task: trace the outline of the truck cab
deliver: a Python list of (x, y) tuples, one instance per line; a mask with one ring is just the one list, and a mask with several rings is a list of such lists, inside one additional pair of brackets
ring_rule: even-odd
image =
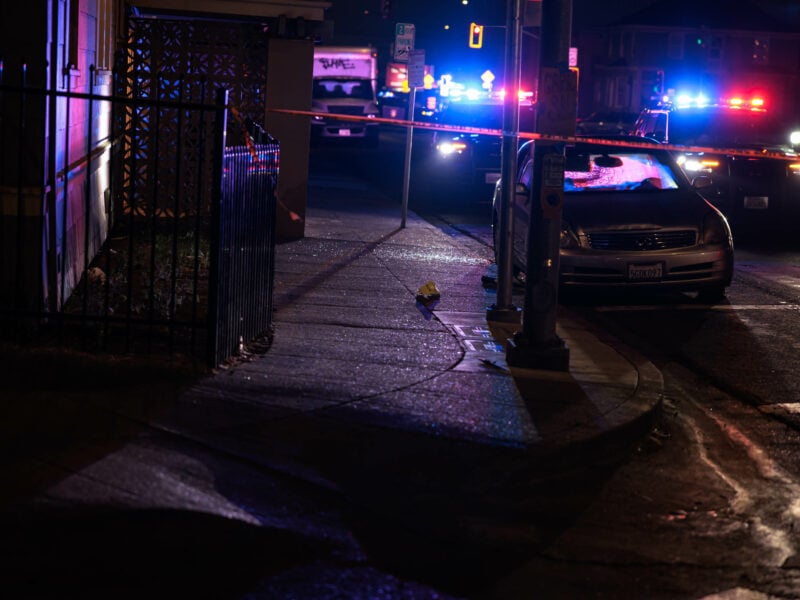
[[(314, 51), (312, 111), (318, 114), (312, 118), (311, 127), (312, 144), (326, 140), (356, 140), (373, 147), (378, 143), (378, 123), (373, 121), (379, 114), (376, 96), (377, 64), (377, 53), (372, 47), (330, 47), (318, 46)], [(324, 115), (329, 112), (330, 117)]]

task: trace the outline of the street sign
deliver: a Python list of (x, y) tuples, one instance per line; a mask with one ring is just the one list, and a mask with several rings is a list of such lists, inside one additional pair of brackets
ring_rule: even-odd
[(415, 36), (415, 25), (410, 23), (397, 23), (395, 31), (394, 58), (395, 62), (409, 62), (411, 52), (414, 48)]
[(415, 88), (424, 86), (425, 70), (425, 50), (415, 50), (410, 51), (408, 67), (408, 85)]
[(481, 75), (482, 85), (483, 89), (491, 90), (492, 84), (495, 79), (495, 75), (488, 69)]

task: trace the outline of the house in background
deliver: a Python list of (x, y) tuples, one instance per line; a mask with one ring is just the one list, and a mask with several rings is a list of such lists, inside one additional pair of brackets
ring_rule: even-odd
[[(0, 9), (0, 149), (0, 306), (51, 313), (60, 311), (112, 228), (121, 175), (113, 172), (114, 153), (123, 160), (121, 177), (137, 178), (149, 168), (147, 184), (152, 187), (165, 179), (169, 172), (153, 170), (173, 159), (177, 148), (161, 141), (159, 146), (124, 147), (126, 132), (121, 130), (114, 114), (115, 104), (100, 97), (122, 94), (138, 98), (144, 89), (149, 100), (177, 99), (212, 102), (214, 88), (225, 87), (241, 113), (260, 123), (281, 143), (280, 205), (277, 226), (279, 239), (303, 237), (308, 163), (308, 118), (269, 112), (273, 109), (310, 110), (313, 39), (328, 30), (324, 15), (331, 2), (311, 0), (197, 0), (49, 0), (31, 3), (2, 2)], [(183, 189), (181, 169), (177, 168), (174, 189)], [(122, 121), (127, 128), (136, 125), (130, 115)]]
[(699, 2), (695, 0), (663, 0), (608, 25), (578, 34), (573, 42), (580, 50), (581, 88), (579, 94), (579, 114), (585, 114), (594, 110), (612, 110), (637, 111), (670, 91), (702, 92), (710, 98), (733, 93), (762, 93), (773, 111), (796, 112), (800, 97), (800, 29), (769, 14), (750, 2)]

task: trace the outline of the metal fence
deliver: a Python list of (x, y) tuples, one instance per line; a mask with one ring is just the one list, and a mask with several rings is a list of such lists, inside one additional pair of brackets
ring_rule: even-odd
[(228, 122), (227, 93), (219, 93), (215, 102), (184, 102), (178, 94), (144, 98), (131, 94), (102, 94), (55, 91), (28, 85), (24, 71), (13, 85), (3, 81), (0, 71), (0, 334), (17, 342), (51, 344), (112, 353), (181, 355), (216, 365), (236, 353), (241, 344), (270, 334), (274, 272), (276, 188), (279, 164), (279, 144), (250, 123)]
[(215, 233), (212, 237), (212, 252), (210, 320), (213, 336), (209, 343), (210, 363), (217, 364), (240, 349), (242, 345), (257, 338), (271, 333), (273, 308), (274, 264), (276, 242), (275, 225), (277, 202), (275, 193), (279, 168), (279, 145), (254, 124), (242, 124), (247, 130), (246, 144), (226, 147), (222, 156), (220, 199), (214, 206), (212, 221)]

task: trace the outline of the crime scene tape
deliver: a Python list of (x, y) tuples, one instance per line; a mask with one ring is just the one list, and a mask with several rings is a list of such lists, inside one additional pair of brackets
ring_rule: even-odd
[[(795, 153), (786, 153), (774, 151), (737, 148), (720, 148), (714, 147), (665, 144), (644, 141), (640, 142), (627, 140), (613, 140), (606, 138), (595, 138), (584, 136), (564, 136), (520, 131), (517, 135), (520, 139), (570, 143), (588, 143), (600, 145), (646, 148), (653, 148), (655, 144), (660, 149), (679, 152), (719, 154), (752, 158), (770, 158), (791, 161), (800, 160), (800, 156)], [(504, 131), (496, 129), (471, 127), (375, 117), (365, 117), (332, 113), (323, 113), (285, 109), (268, 109), (268, 112), (298, 116), (319, 117), (341, 121), (365, 122), (423, 129), (503, 136)]]
[[(238, 108), (233, 104), (229, 104), (230, 111), (234, 119), (241, 129), (246, 146), (254, 163), (258, 165), (266, 165), (267, 163), (260, 158), (254, 142), (250, 135), (246, 124)], [(292, 221), (298, 222), (303, 220), (301, 216), (297, 213), (289, 206), (282, 202), (280, 196), (276, 190), (275, 195), (277, 205), (283, 209)]]

